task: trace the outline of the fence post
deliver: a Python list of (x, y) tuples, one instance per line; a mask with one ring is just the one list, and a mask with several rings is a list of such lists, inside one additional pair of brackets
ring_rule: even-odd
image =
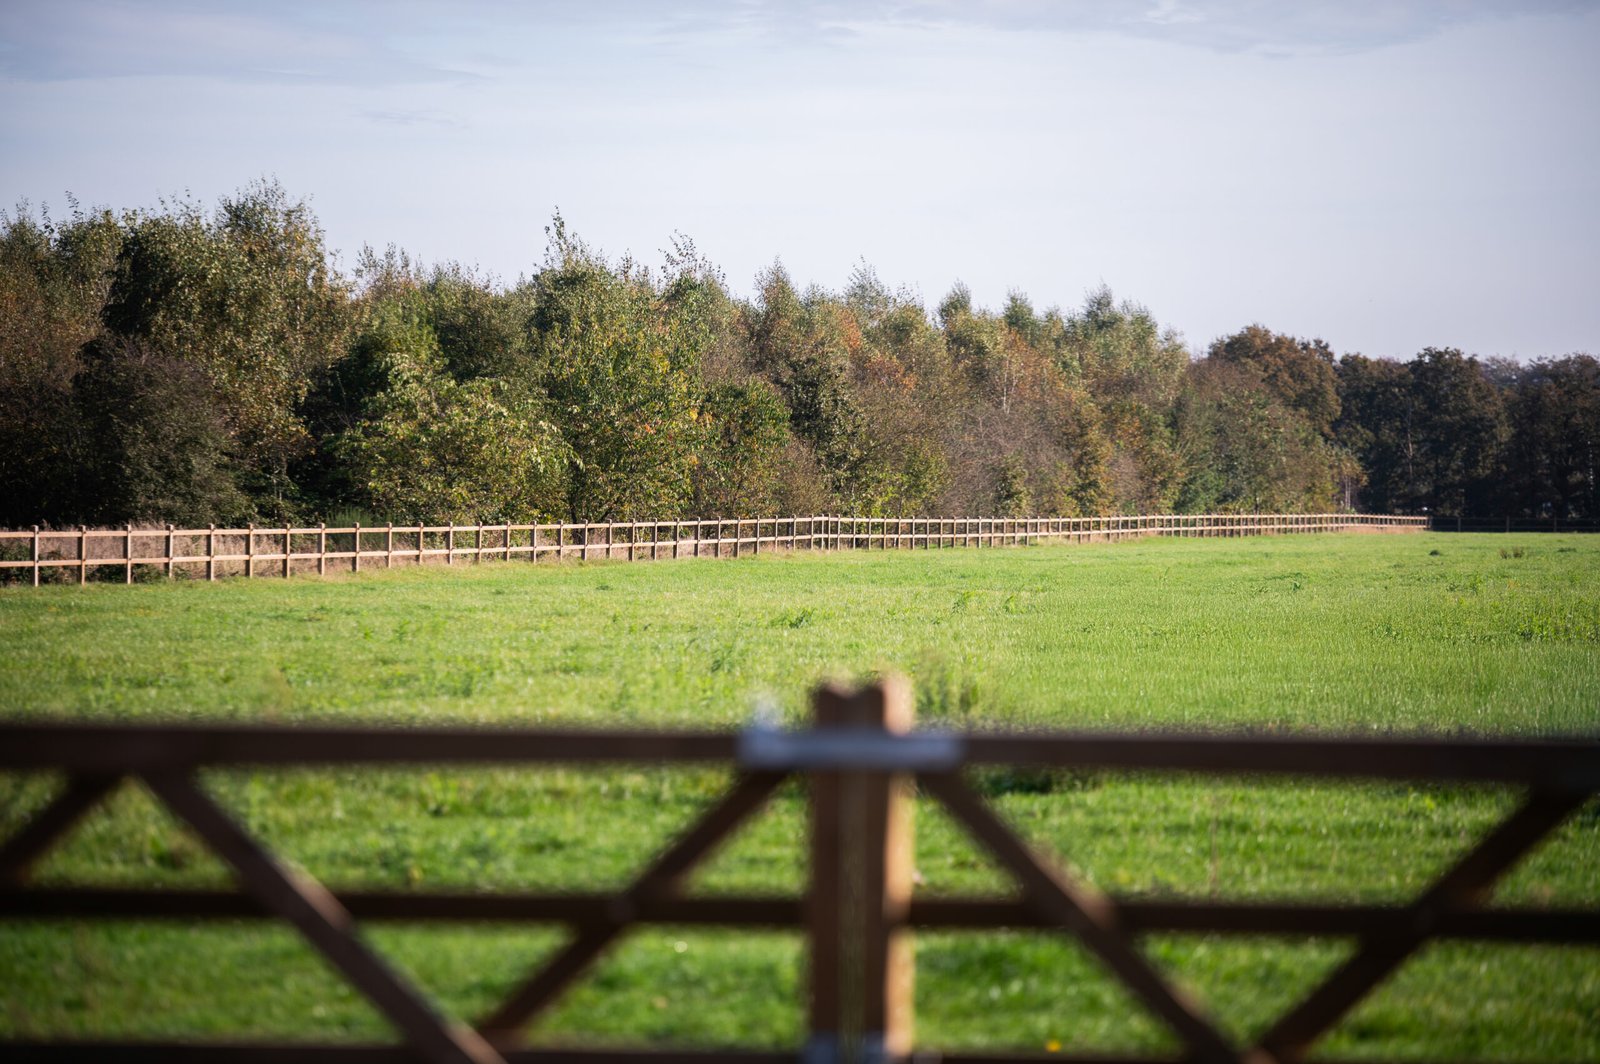
[(125, 562), (125, 585), (131, 585), (133, 581), (133, 555), (132, 551), (133, 533), (131, 522), (125, 524), (124, 558)]
[(206, 548), (206, 577), (208, 581), (215, 581), (215, 524), (208, 525)]
[(292, 575), (292, 525), (286, 524), (283, 531), (284, 536), (283, 559), (283, 575), (286, 580)]
[(252, 523), (247, 525), (246, 562), (246, 578), (252, 578), (254, 574), (254, 537), (255, 527)]
[(318, 537), (318, 576), (325, 575), (326, 557), (326, 527), (325, 522), (319, 522)]
[(455, 549), (454, 544), (455, 526), (453, 520), (448, 524), (446, 536), (446, 565), (453, 565)]
[(360, 572), (361, 552), (361, 526), (358, 521), (353, 524), (354, 529), (353, 538), (353, 563), (352, 572)]
[[(885, 772), (833, 772), (811, 774), (811, 882), (806, 904), (810, 944), (809, 1040), (803, 1060), (873, 1062), (902, 1057), (911, 1050), (913, 1018), (913, 959), (911, 939), (903, 928), (912, 888), (912, 812), (910, 779)], [(912, 729), (914, 706), (908, 681), (892, 675), (876, 685), (854, 692), (827, 685), (814, 693), (814, 721), (817, 726), (904, 734)]]
[(386, 525), (385, 534), (385, 568), (388, 569), (392, 568), (394, 551), (393, 544), (393, 524)]

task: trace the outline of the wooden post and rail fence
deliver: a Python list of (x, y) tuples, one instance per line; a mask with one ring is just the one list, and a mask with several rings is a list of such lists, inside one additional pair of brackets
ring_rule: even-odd
[(37, 587), (49, 572), (63, 572), (80, 585), (108, 571), (131, 585), (137, 571), (175, 578), (288, 576), (411, 565), (473, 563), (488, 560), (642, 560), (737, 557), (775, 551), (817, 551), (994, 547), (1114, 541), (1146, 536), (1215, 537), (1356, 531), (1426, 531), (1427, 517), (1347, 514), (1207, 514), (1045, 518), (892, 518), (827, 516), (587, 523), (301, 527), (204, 528), (40, 529), (0, 532), (0, 571), (27, 571)]
[[(809, 727), (787, 731), (764, 725), (734, 732), (341, 727), (0, 724), (0, 771), (61, 772), (65, 788), (0, 846), (0, 920), (282, 920), (293, 926), (401, 1035), (398, 1045), (26, 1039), (0, 1043), (0, 1058), (10, 1062), (309, 1062), (472, 1064), (572, 1060), (597, 1064), (903, 1062), (1116, 1061), (1120, 1064), (1297, 1064), (1369, 992), (1423, 946), (1439, 938), (1600, 945), (1600, 910), (1486, 906), (1495, 881), (1600, 789), (1600, 742), (1074, 733), (950, 733), (913, 730), (911, 691), (904, 681), (893, 679), (859, 690), (822, 688)], [(1504, 787), (1521, 793), (1518, 804), (1412, 901), (1402, 904), (1123, 899), (1103, 893), (1007, 825), (962, 774), (984, 764), (1226, 776), (1446, 782)], [(619, 764), (724, 765), (736, 770), (728, 790), (623, 889), (610, 893), (332, 891), (275, 855), (198, 780), (200, 771), (295, 766)], [(790, 1050), (541, 1047), (527, 1045), (522, 1033), (630, 929), (649, 924), (789, 929), (807, 941), (806, 1041)], [(945, 1053), (918, 1045), (913, 1032), (911, 934), (917, 929), (968, 931), (1023, 929), (1072, 935), (1181, 1046), (1167, 1056), (1112, 1055), (1071, 1047), (1059, 1054)], [(29, 886), (28, 873), (57, 839), (125, 780), (137, 780), (235, 872), (238, 891)], [(1355, 945), (1331, 974), (1246, 1045), (1148, 959), (1139, 938), (1149, 932), (1340, 937)], [(446, 1015), (356, 932), (364, 921), (523, 921), (567, 926), (567, 944), (523, 975), (503, 1001), (473, 1024)], [(698, 895), (683, 892), (685, 878), (793, 776), (805, 780), (809, 796), (809, 886), (801, 897)], [(920, 897), (912, 891), (911, 841), (913, 793), (950, 813), (1015, 882), (1012, 896)]]

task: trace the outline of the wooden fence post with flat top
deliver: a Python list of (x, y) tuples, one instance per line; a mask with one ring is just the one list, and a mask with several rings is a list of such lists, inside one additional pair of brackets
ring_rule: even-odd
[[(811, 883), (806, 902), (810, 954), (808, 1019), (810, 1034), (803, 1060), (872, 1062), (902, 1058), (912, 1047), (914, 962), (911, 939), (903, 926), (909, 910), (913, 868), (911, 781), (908, 776), (881, 771), (824, 771), (811, 774)], [(813, 705), (815, 726), (901, 734), (910, 732), (915, 711), (909, 683), (902, 677), (888, 677), (878, 684), (854, 692), (828, 685), (815, 693)]]

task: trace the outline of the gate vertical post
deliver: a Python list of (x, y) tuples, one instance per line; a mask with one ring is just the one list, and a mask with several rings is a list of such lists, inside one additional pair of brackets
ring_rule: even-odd
[[(909, 1054), (912, 1042), (914, 961), (911, 938), (905, 927), (912, 889), (913, 861), (912, 789), (910, 776), (879, 771), (815, 772), (811, 777), (811, 883), (806, 903), (810, 950), (807, 1064), (877, 1063)], [(892, 676), (856, 692), (826, 685), (813, 695), (814, 722), (817, 726), (903, 734), (911, 730), (915, 708), (907, 680)]]

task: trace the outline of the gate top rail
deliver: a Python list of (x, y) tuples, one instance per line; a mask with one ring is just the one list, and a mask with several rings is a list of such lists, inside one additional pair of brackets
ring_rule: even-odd
[(900, 735), (859, 728), (811, 728), (787, 732), (759, 726), (740, 731), (287, 725), (272, 724), (194, 725), (0, 722), (0, 770), (55, 769), (99, 775), (209, 766), (380, 764), (726, 763), (756, 770), (948, 770), (980, 764), (1236, 775), (1294, 776), (1534, 784), (1547, 789), (1600, 790), (1600, 738), (1349, 737), (1167, 732), (1149, 733), (1072, 732), (1006, 733), (918, 731)]

